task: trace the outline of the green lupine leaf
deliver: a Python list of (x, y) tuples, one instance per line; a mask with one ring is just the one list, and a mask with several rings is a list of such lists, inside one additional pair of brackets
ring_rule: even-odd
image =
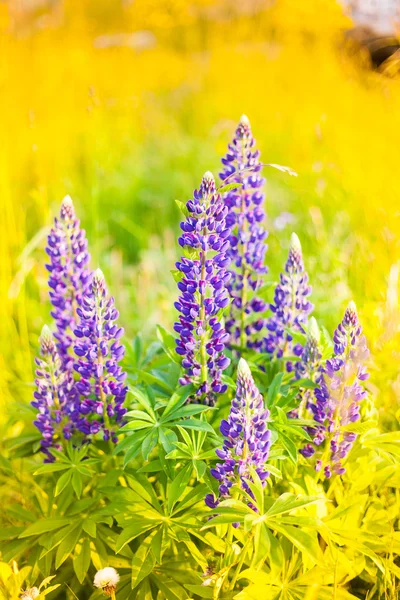
[(72, 484), (77, 497), (79, 498), (81, 497), (82, 489), (82, 481), (80, 473), (76, 470), (75, 469), (72, 475)]
[(269, 408), (273, 406), (277, 398), (281, 385), (283, 377), (283, 373), (278, 373), (274, 378), (268, 389), (267, 398), (267, 405)]
[(161, 421), (164, 422), (167, 416), (174, 411), (176, 411), (187, 401), (188, 397), (192, 394), (195, 388), (193, 384), (188, 384), (190, 385), (183, 386), (171, 396), (163, 413)]
[(274, 522), (272, 526), (274, 529), (283, 535), (292, 542), (292, 544), (311, 560), (315, 564), (321, 564), (323, 561), (322, 553), (316, 536), (309, 533), (303, 529), (289, 525)]
[(194, 419), (186, 419), (188, 420), (183, 420), (178, 422), (176, 425), (178, 425), (186, 429), (190, 429), (209, 432), (214, 434), (214, 430), (210, 424), (205, 421), (202, 421)]
[(214, 586), (204, 587), (206, 586), (200, 585), (185, 584), (185, 588), (197, 596), (201, 598), (209, 599), (213, 599), (214, 595)]
[(64, 538), (60, 544), (57, 549), (55, 564), (57, 570), (69, 556), (74, 549), (79, 539), (81, 532), (81, 527), (79, 526), (74, 529), (70, 534)]
[(144, 578), (151, 573), (155, 564), (155, 558), (151, 549), (153, 539), (158, 531), (152, 531), (141, 543), (138, 549), (132, 559), (132, 564), (131, 585), (132, 589), (138, 586)]
[(125, 431), (135, 431), (139, 430), (152, 428), (154, 425), (152, 422), (140, 420), (132, 420), (127, 422), (121, 429), (120, 427), (120, 431), (124, 432)]
[(147, 460), (151, 451), (152, 451), (157, 444), (159, 435), (159, 430), (155, 428), (152, 428), (143, 440), (141, 447), (142, 454), (144, 459)]
[(54, 463), (45, 464), (43, 465), (38, 469), (34, 472), (34, 475), (46, 474), (64, 470), (71, 468), (69, 463), (58, 463), (54, 462)]
[(180, 360), (175, 350), (176, 343), (175, 340), (175, 336), (173, 335), (160, 325), (157, 325), (157, 336), (160, 341), (165, 352), (170, 359), (174, 362), (180, 365)]
[(82, 584), (88, 571), (91, 561), (90, 544), (89, 539), (85, 538), (82, 544), (80, 549), (80, 553), (74, 557), (73, 562), (73, 566), (74, 570), (79, 582)]
[(140, 517), (140, 520), (125, 528), (122, 532), (117, 539), (115, 552), (118, 554), (126, 545), (143, 533), (157, 526), (159, 523), (152, 521), (147, 521)]
[(24, 532), (19, 535), (19, 538), (23, 538), (28, 537), (35, 535), (40, 535), (47, 532), (56, 530), (61, 528), (70, 523), (70, 518), (47, 518), (47, 519), (39, 521), (33, 524), (27, 528)]
[(149, 464), (143, 466), (139, 469), (138, 470), (139, 473), (149, 472), (149, 473), (161, 471), (163, 468), (160, 460), (155, 460), (148, 463)]
[(92, 538), (96, 538), (96, 523), (90, 518), (86, 518), (82, 523), (82, 527), (85, 532), (89, 534)]
[(61, 475), (57, 482), (55, 490), (55, 496), (56, 496), (60, 495), (62, 491), (66, 488), (71, 481), (73, 472), (71, 468), (70, 470), (69, 470), (62, 475)]
[(301, 508), (315, 503), (318, 501), (323, 500), (323, 498), (304, 496), (296, 496), (290, 493), (284, 493), (277, 499), (267, 511), (263, 517), (268, 519), (274, 517), (291, 512), (293, 510)]
[(170, 429), (164, 429), (160, 428), (159, 432), (160, 440), (165, 452), (168, 453), (172, 451), (178, 438), (177, 437), (175, 433), (175, 432)]
[(208, 410), (211, 410), (211, 407), (207, 406), (199, 405), (187, 405), (175, 410), (173, 410), (165, 419), (164, 414), (161, 420), (162, 423), (172, 421), (176, 419), (190, 416), (202, 413)]
[(232, 182), (234, 183), (227, 184), (222, 186), (217, 189), (217, 192), (222, 195), (228, 192), (239, 188), (242, 187), (243, 184), (239, 182)]
[(169, 484), (167, 494), (167, 503), (169, 514), (186, 489), (188, 483), (190, 479), (192, 470), (191, 465), (186, 465), (178, 474), (173, 481)]

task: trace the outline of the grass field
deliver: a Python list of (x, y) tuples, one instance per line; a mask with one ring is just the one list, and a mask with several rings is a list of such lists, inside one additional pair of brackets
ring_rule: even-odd
[[(70, 193), (87, 232), (94, 265), (102, 265), (121, 311), (121, 319), (129, 336), (140, 330), (149, 337), (157, 321), (171, 328), (175, 287), (169, 272), (179, 254), (175, 241), (180, 217), (174, 199), (187, 200), (206, 169), (218, 173), (221, 157), (242, 112), (249, 116), (264, 161), (288, 165), (299, 173), (294, 179), (271, 169), (266, 172), (269, 243), (267, 261), (274, 281), (283, 263), (291, 231), (295, 230), (302, 240), (318, 313), (331, 331), (349, 298), (356, 300), (373, 355), (371, 384), (385, 428), (394, 428), (400, 415), (399, 332), (399, 235), (398, 134), (400, 123), (400, 82), (373, 72), (344, 48), (343, 31), (350, 25), (333, 1), (314, 0), (303, 7), (293, 0), (280, 0), (274, 6), (255, 2), (239, 10), (224, 2), (142, 1), (122, 6), (105, 2), (65, 2), (61, 24), (57, 14), (21, 23), (3, 3), (0, 7), (1, 46), (0, 147), (1, 247), (1, 388), (3, 415), (18, 402), (29, 402), (38, 334), (48, 315), (44, 249), (46, 234), (63, 196)], [(290, 212), (292, 221), (281, 229), (280, 213)], [(119, 33), (136, 35), (116, 38)]]

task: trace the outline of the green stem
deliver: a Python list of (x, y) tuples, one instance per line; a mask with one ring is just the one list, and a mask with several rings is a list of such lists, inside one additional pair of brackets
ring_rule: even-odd
[(248, 547), (252, 541), (255, 533), (251, 533), (250, 537), (247, 540), (242, 549), (241, 556), (237, 567), (234, 575), (231, 582), (230, 586), (230, 590), (233, 591), (234, 587), (242, 569), (245, 558), (247, 554), (248, 548)]

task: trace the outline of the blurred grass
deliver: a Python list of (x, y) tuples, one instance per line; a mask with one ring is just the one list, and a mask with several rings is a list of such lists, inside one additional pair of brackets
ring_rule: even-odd
[[(331, 330), (337, 323), (347, 299), (355, 298), (373, 353), (372, 389), (378, 396), (380, 410), (388, 428), (399, 420), (400, 392), (399, 308), (400, 220), (398, 173), (398, 133), (400, 129), (400, 82), (373, 72), (344, 48), (343, 31), (351, 25), (333, 0), (324, 0), (233, 3), (229, 1), (139, 0), (124, 3), (86, 0), (79, 3), (68, 1), (59, 9), (28, 16), (18, 12), (16, 3), (0, 4), (0, 125), (3, 141), (0, 146), (1, 250), (1, 404), (29, 400), (38, 332), (48, 316), (44, 245), (46, 233), (64, 195), (71, 194), (88, 235), (94, 266), (101, 264), (120, 309), (122, 321), (130, 337), (139, 329), (150, 335), (157, 321), (171, 327), (174, 284), (169, 272), (179, 254), (175, 239), (180, 219), (173, 199), (186, 200), (206, 169), (218, 174), (219, 162), (241, 113), (248, 114), (264, 161), (287, 164), (299, 173), (297, 180), (271, 170), (266, 172), (268, 225), (270, 231), (268, 259), (272, 279), (276, 277), (282, 265), (292, 229), (296, 230), (302, 241), (314, 292), (316, 314)], [(285, 210), (293, 215), (293, 223), (279, 231), (274, 220)]]

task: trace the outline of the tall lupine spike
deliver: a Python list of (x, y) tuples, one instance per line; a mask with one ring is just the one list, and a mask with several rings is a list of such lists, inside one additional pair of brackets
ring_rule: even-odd
[(110, 439), (117, 441), (116, 432), (111, 430), (112, 423), (120, 424), (126, 411), (123, 406), (127, 391), (125, 383), (126, 375), (118, 364), (123, 357), (125, 351), (124, 347), (119, 341), (124, 332), (115, 322), (118, 318), (118, 312), (114, 305), (114, 298), (108, 295), (106, 283), (102, 271), (98, 268), (93, 275), (90, 288), (84, 295), (77, 311), (80, 321), (74, 333), (77, 339), (74, 350), (78, 359), (73, 366), (81, 377), (76, 384), (76, 388), (81, 397), (78, 409), (74, 414), (75, 426), (86, 435), (95, 434), (102, 430), (104, 441)]
[(232, 142), (228, 147), (228, 152), (222, 160), (225, 169), (219, 174), (222, 181), (242, 184), (235, 189), (228, 191), (224, 196), (225, 203), (229, 210), (228, 224), (233, 227), (228, 254), (230, 261), (229, 270), (232, 276), (228, 288), (232, 301), (229, 317), (226, 322), (226, 329), (230, 334), (230, 343), (261, 350), (263, 343), (261, 333), (266, 323), (261, 315), (267, 308), (266, 303), (255, 294), (262, 284), (263, 276), (267, 271), (264, 261), (267, 248), (266, 239), (268, 234), (263, 225), (265, 214), (263, 207), (265, 196), (262, 190), (265, 180), (259, 175), (262, 167), (259, 160), (260, 152), (255, 147), (255, 140), (252, 135), (249, 119), (244, 114), (240, 120)]
[(247, 362), (242, 357), (238, 364), (236, 397), (232, 401), (230, 413), (228, 419), (221, 422), (220, 430), (224, 438), (223, 448), (215, 451), (222, 462), (217, 464), (215, 469), (211, 469), (211, 475), (219, 481), (219, 495), (216, 499), (213, 494), (208, 494), (205, 499), (207, 505), (211, 508), (215, 508), (221, 500), (229, 497), (232, 486), (239, 485), (253, 498), (253, 494), (248, 484), (248, 480), (252, 480), (252, 470), (256, 471), (263, 484), (269, 475), (266, 465), (271, 443), (271, 432), (267, 427), (269, 412), (264, 406), (263, 398), (255, 384)]
[(320, 340), (321, 334), (317, 322), (314, 317), (311, 317), (307, 326), (306, 341), (298, 360), (295, 364), (296, 379), (304, 378), (313, 379), (319, 367), (321, 360)]
[[(317, 322), (314, 317), (311, 317), (307, 325), (306, 341), (298, 360), (295, 364), (295, 373), (296, 379), (309, 379), (315, 383), (321, 372), (322, 364), (322, 355), (320, 345), (321, 334)], [(289, 413), (291, 417), (296, 417), (303, 418), (309, 407), (312, 396), (312, 389), (300, 389), (299, 398), (299, 407)]]
[(54, 309), (51, 314), (55, 320), (57, 330), (55, 334), (59, 354), (65, 368), (72, 370), (73, 360), (72, 346), (73, 342), (73, 337), (72, 333), (78, 322), (77, 309), (81, 302), (82, 296), (90, 282), (91, 274), (87, 267), (90, 258), (88, 253), (86, 235), (84, 230), (80, 228), (80, 223), (76, 216), (74, 206), (71, 198), (67, 195), (62, 201), (59, 218), (55, 218), (54, 225), (49, 234), (46, 250), (51, 262), (46, 265), (49, 272), (50, 299)]
[(53, 335), (49, 328), (45, 324), (39, 338), (41, 358), (36, 358), (37, 369), (35, 382), (36, 386), (32, 406), (38, 410), (38, 414), (34, 424), (42, 434), (41, 449), (46, 457), (44, 462), (53, 462), (54, 458), (48, 449), (53, 447), (58, 449), (62, 446), (58, 442), (62, 434), (67, 440), (70, 436), (70, 426), (64, 419), (66, 412), (66, 377)]
[(175, 306), (180, 313), (179, 319), (173, 327), (178, 334), (176, 350), (182, 358), (182, 364), (186, 374), (179, 380), (182, 385), (192, 383), (196, 385), (196, 394), (194, 399), (206, 404), (214, 404), (216, 394), (223, 393), (228, 387), (222, 383), (222, 371), (228, 367), (230, 361), (223, 353), (229, 337), (221, 323), (222, 312), (229, 303), (229, 296), (225, 287), (231, 275), (226, 270), (229, 260), (226, 253), (229, 247), (230, 228), (225, 224), (228, 211), (216, 189), (213, 175), (208, 172), (203, 177), (199, 190), (195, 190), (193, 198), (186, 203), (188, 215), (181, 224), (182, 234), (178, 240), (180, 245), (186, 249), (186, 256), (175, 264), (182, 276), (177, 285), (181, 293)]
[[(285, 266), (285, 270), (280, 276), (280, 281), (276, 287), (274, 301), (270, 306), (273, 315), (267, 321), (268, 334), (265, 339), (266, 351), (275, 357), (279, 358), (283, 356), (293, 354), (300, 356), (304, 347), (300, 344), (293, 344), (292, 336), (285, 330), (289, 328), (302, 332), (309, 315), (314, 308), (308, 298), (311, 293), (311, 288), (308, 283), (308, 275), (305, 271), (301, 245), (298, 237), (294, 232), (291, 237), (289, 253)], [(293, 364), (288, 361), (286, 367), (288, 371), (293, 371)]]
[[(315, 400), (311, 407), (314, 418), (321, 426), (309, 432), (314, 436), (313, 443), (317, 446), (322, 446), (323, 450), (317, 453), (316, 470), (323, 470), (325, 477), (329, 478), (333, 472), (340, 475), (346, 471), (341, 462), (346, 458), (357, 436), (350, 425), (360, 419), (360, 403), (367, 396), (363, 383), (369, 376), (364, 365), (369, 353), (359, 320), (354, 302), (350, 302), (345, 312), (344, 318), (335, 331), (333, 339), (334, 343), (334, 357), (328, 360), (318, 380), (318, 386), (315, 390)], [(315, 447), (309, 443), (302, 451), (303, 456), (309, 457), (315, 454)]]

